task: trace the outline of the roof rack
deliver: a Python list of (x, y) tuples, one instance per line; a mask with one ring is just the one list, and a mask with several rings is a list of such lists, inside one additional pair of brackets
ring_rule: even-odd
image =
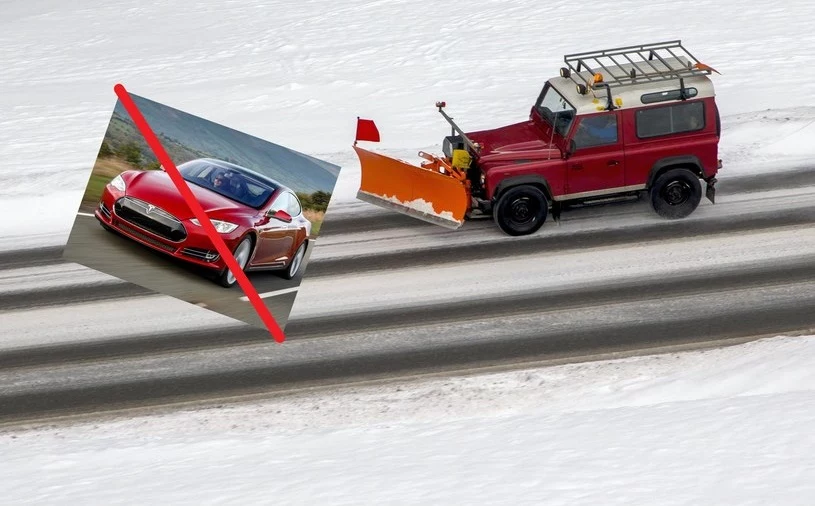
[[(677, 79), (710, 74), (709, 67), (697, 68), (698, 60), (682, 46), (680, 39), (664, 42), (624, 47), (565, 55), (564, 60), (568, 67), (561, 70), (563, 77), (570, 77), (576, 83), (592, 88), (606, 87), (610, 88)], [(602, 71), (602, 81), (595, 83), (591, 79), (587, 82), (580, 79), (577, 74), (587, 71), (594, 75)], [(616, 68), (614, 73), (609, 67)]]

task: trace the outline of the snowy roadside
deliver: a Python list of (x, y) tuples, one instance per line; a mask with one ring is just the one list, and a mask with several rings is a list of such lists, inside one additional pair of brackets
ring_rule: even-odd
[(727, 348), (620, 359), (451, 378), (421, 378), (406, 382), (334, 388), (258, 402), (123, 419), (28, 429), (4, 429), (0, 434), (4, 457), (0, 465), (7, 503), (35, 502), (40, 504), (166, 502), (214, 503), (427, 504), (541, 504), (811, 504), (815, 496), (815, 440), (807, 436), (815, 419), (815, 336), (772, 338)]

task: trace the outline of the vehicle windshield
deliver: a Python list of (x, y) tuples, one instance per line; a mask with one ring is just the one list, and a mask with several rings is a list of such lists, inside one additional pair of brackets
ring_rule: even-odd
[(557, 90), (547, 83), (536, 106), (536, 108), (541, 117), (550, 125), (554, 125), (555, 130), (561, 137), (565, 137), (569, 130), (575, 117), (575, 108), (570, 105)]
[(193, 161), (180, 165), (178, 169), (184, 179), (189, 182), (205, 188), (234, 201), (256, 209), (263, 207), (277, 188), (254, 178), (249, 174), (227, 167), (223, 167), (202, 161)]

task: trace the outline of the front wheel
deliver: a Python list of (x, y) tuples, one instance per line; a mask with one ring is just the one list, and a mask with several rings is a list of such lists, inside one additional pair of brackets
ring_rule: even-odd
[(513, 236), (527, 235), (536, 232), (545, 222), (548, 212), (548, 202), (546, 196), (539, 188), (528, 185), (523, 185), (508, 189), (499, 199), (494, 209), (494, 220), (500, 229), (507, 234)]
[(672, 169), (659, 176), (650, 189), (650, 196), (651, 206), (658, 215), (670, 219), (678, 219), (686, 217), (692, 213), (700, 203), (702, 195), (701, 185), (696, 174), (686, 169)]
[[(252, 241), (251, 237), (245, 237), (232, 253), (235, 259), (243, 271), (251, 255), (252, 249)], [(230, 269), (226, 268), (219, 274), (218, 283), (223, 286), (228, 288), (233, 286), (236, 282), (236, 278), (233, 274)]]
[(300, 246), (290, 262), (287, 268), (282, 272), (281, 277), (288, 280), (293, 279), (297, 274), (302, 264), (303, 258), (304, 258), (307, 246), (307, 241), (304, 241)]

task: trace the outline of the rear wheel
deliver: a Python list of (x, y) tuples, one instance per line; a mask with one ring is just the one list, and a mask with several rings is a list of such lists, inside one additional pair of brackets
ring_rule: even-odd
[(687, 169), (671, 169), (658, 177), (650, 189), (650, 196), (651, 206), (658, 215), (670, 219), (679, 219), (690, 215), (700, 203), (702, 195), (701, 185), (696, 174)]
[[(243, 271), (247, 264), (252, 252), (252, 241), (251, 237), (245, 237), (232, 253), (235, 259)], [(225, 287), (232, 287), (236, 282), (236, 278), (233, 274), (230, 269), (226, 268), (219, 274), (218, 283)]]
[(545, 222), (548, 212), (548, 202), (546, 196), (539, 188), (528, 185), (523, 185), (508, 189), (499, 199), (494, 209), (494, 219), (499, 228), (507, 234), (514, 236), (527, 235), (536, 232)]
[(287, 267), (282, 273), (281, 276), (285, 279), (289, 280), (294, 278), (299, 271), (303, 261), (307, 247), (307, 241), (304, 241), (300, 246)]

